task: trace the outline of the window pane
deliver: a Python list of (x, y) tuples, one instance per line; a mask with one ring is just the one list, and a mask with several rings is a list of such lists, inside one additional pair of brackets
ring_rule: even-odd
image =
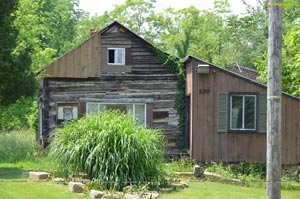
[(232, 100), (231, 107), (231, 128), (234, 129), (240, 129), (244, 126), (242, 126), (243, 118), (242, 120), (243, 114), (243, 96), (232, 96), (231, 99)]
[(109, 49), (108, 52), (108, 63), (115, 63), (115, 50), (113, 49)]
[(255, 105), (256, 101), (254, 96), (245, 96), (245, 125), (245, 129), (255, 129), (255, 120), (256, 110)]
[(104, 109), (111, 110), (119, 110), (124, 113), (129, 114), (127, 113), (132, 113), (133, 111), (133, 105), (131, 104), (101, 104), (100, 107), (100, 111), (103, 111)]
[(139, 124), (144, 124), (146, 123), (145, 118), (145, 105), (143, 104), (136, 104), (135, 107), (135, 118), (141, 123)]
[(87, 103), (87, 113), (90, 114), (98, 114), (98, 104), (96, 103)]
[(115, 63), (122, 64), (124, 64), (125, 58), (125, 49), (121, 48), (122, 49), (116, 49), (116, 55), (117, 53)]
[(145, 110), (145, 104), (111, 104), (93, 103), (87, 103), (87, 113), (98, 113), (98, 104), (99, 106), (99, 112), (103, 112), (105, 110), (119, 110), (124, 113), (127, 114), (132, 114), (141, 124), (145, 124), (146, 123), (145, 118), (146, 113)]

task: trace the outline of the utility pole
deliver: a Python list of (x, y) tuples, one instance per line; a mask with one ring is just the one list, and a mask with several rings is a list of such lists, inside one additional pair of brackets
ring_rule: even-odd
[(268, 52), (268, 76), (267, 107), (267, 180), (267, 199), (281, 199), (281, 101), (282, 94), (281, 91), (281, 73), (282, 51), (282, 18), (283, 0), (271, 0), (269, 8), (270, 12), (269, 19), (269, 29)]

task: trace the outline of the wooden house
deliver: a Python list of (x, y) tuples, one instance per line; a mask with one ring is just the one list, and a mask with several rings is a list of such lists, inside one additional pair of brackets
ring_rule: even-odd
[(94, 31), (90, 38), (78, 46), (57, 59), (44, 68), (40, 73), (43, 73), (45, 77), (40, 84), (39, 101), (39, 117), (38, 138), (41, 145), (46, 146), (48, 143), (49, 132), (59, 126), (63, 121), (77, 119), (86, 114), (93, 113), (97, 113), (105, 109), (120, 109), (126, 113), (131, 112), (141, 123), (151, 127), (163, 129), (167, 137), (167, 142), (166, 146), (168, 154), (178, 154), (178, 150), (176, 147), (176, 141), (179, 133), (177, 112), (174, 107), (177, 84), (176, 76), (167, 70), (159, 60), (153, 50), (153, 46), (143, 39), (116, 21), (99, 31)]
[[(256, 163), (261, 163), (266, 162), (266, 134), (267, 98), (266, 96), (267, 90), (266, 86), (252, 79), (242, 76), (237, 73), (218, 67), (192, 56), (189, 56), (184, 59), (184, 63), (186, 70), (186, 116), (187, 120), (186, 125), (186, 138), (191, 157), (196, 160), (205, 162), (207, 161), (237, 162), (242, 161)], [(282, 164), (300, 164), (300, 99), (284, 93), (282, 95)]]
[[(150, 127), (162, 129), (167, 137), (166, 149), (168, 154), (179, 154), (176, 142), (180, 134), (178, 124), (179, 117), (175, 105), (177, 82), (176, 76), (167, 70), (154, 52), (154, 46), (119, 23), (113, 22), (102, 30), (96, 31), (84, 42), (46, 66), (41, 72), (46, 77), (41, 80), (39, 94), (38, 140), (41, 145), (46, 146), (48, 142), (49, 132), (58, 127), (65, 121), (79, 118), (86, 114), (100, 112), (104, 109), (120, 109), (126, 113), (131, 112), (141, 123)], [(266, 94), (267, 90), (266, 86), (254, 80), (254, 71), (248, 71), (247, 74), (229, 70), (215, 66), (192, 56), (188, 56), (183, 60), (186, 71), (186, 104), (185, 142), (191, 156), (195, 160), (204, 162), (209, 161), (237, 162), (241, 161), (257, 163), (266, 162)], [(300, 164), (300, 102), (298, 98), (282, 93), (282, 163), (287, 164)]]

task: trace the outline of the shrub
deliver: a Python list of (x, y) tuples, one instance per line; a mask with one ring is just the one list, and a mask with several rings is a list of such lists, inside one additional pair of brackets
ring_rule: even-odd
[(14, 103), (8, 106), (0, 106), (0, 128), (4, 131), (13, 130), (17, 130), (25, 128), (30, 128), (35, 131), (36, 131), (37, 127), (37, 102), (35, 98), (35, 97), (22, 97), (19, 99)]
[(37, 147), (37, 142), (36, 144), (35, 136), (32, 132), (28, 131), (14, 131), (12, 132), (6, 132), (0, 133), (0, 162), (4, 162), (15, 163), (24, 160), (28, 160), (32, 159)]
[(96, 179), (104, 189), (115, 189), (120, 190), (124, 187), (130, 184), (139, 184), (147, 182), (158, 183), (163, 177), (162, 171), (164, 151), (164, 136), (157, 130), (145, 128), (144, 126), (138, 125), (138, 122), (130, 115), (126, 115), (118, 111), (105, 111), (97, 115), (89, 115), (77, 121), (68, 122), (63, 129), (59, 129), (52, 133), (52, 140), (50, 146), (50, 157), (54, 158), (63, 167), (73, 172), (85, 172), (92, 178)]
[(165, 169), (166, 169), (168, 173), (177, 172), (193, 172), (194, 170), (194, 166), (198, 163), (191, 161), (193, 160), (185, 159), (180, 159), (178, 160), (172, 160), (172, 161), (165, 164)]

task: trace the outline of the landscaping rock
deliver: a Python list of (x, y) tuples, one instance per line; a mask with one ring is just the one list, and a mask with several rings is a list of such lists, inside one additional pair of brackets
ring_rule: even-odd
[(155, 199), (159, 197), (159, 193), (155, 192), (151, 192), (153, 193), (144, 193), (142, 197), (144, 199), (144, 198), (147, 199)]
[(206, 177), (217, 179), (221, 179), (222, 178), (221, 175), (218, 174), (205, 171), (204, 174)]
[(40, 180), (48, 179), (48, 178), (51, 174), (47, 172), (29, 172), (29, 177), (32, 178)]
[(158, 191), (161, 193), (169, 193), (173, 191), (173, 188), (162, 188)]
[(183, 182), (181, 182), (172, 184), (175, 188), (182, 188), (180, 189), (188, 188), (188, 184), (187, 184)]
[(79, 182), (69, 182), (69, 185), (68, 186), (71, 191), (75, 193), (83, 193), (84, 191), (84, 184)]
[(102, 197), (104, 199), (113, 199), (113, 196), (111, 194), (107, 194)]
[(139, 195), (131, 194), (128, 193), (124, 195), (124, 199), (140, 199)]
[(204, 170), (198, 165), (195, 165), (194, 168), (194, 175), (195, 177), (199, 177), (204, 174)]
[(92, 182), (88, 179), (82, 179), (82, 183), (86, 184)]
[(53, 181), (58, 184), (64, 184), (65, 183), (65, 179), (61, 178), (54, 178)]
[(92, 198), (101, 198), (105, 195), (106, 195), (104, 192), (96, 190), (90, 190), (89, 196)]

